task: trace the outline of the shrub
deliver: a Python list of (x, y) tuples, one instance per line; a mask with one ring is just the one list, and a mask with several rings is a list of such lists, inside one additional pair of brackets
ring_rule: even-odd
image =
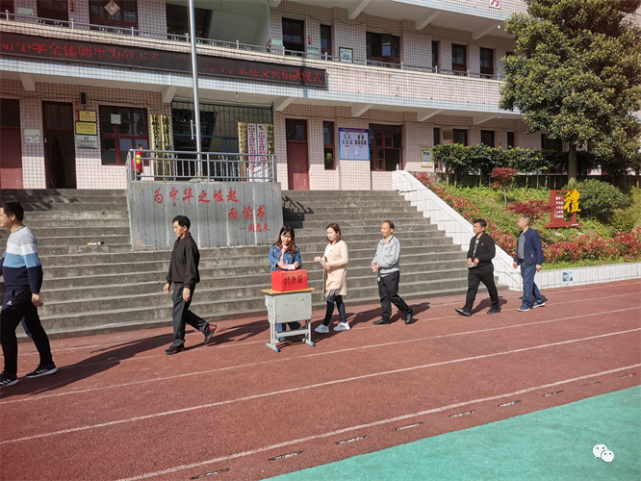
[(636, 220), (634, 213), (627, 210), (617, 210), (612, 217), (610, 222), (615, 232), (619, 232), (626, 233), (631, 231), (634, 227)]
[(521, 216), (528, 216), (531, 220), (532, 225), (543, 218), (545, 214), (550, 212), (551, 208), (550, 204), (548, 202), (541, 200), (530, 200), (532, 201), (515, 203), (511, 204), (509, 208), (512, 212)]
[(507, 208), (507, 187), (510, 186), (511, 187), (517, 174), (519, 170), (511, 168), (494, 168), (491, 173), (491, 178), (495, 180), (495, 184), (502, 188), (504, 195), (504, 203)]
[(566, 189), (576, 189), (580, 194), (579, 202), (581, 211), (581, 215), (591, 219), (597, 219), (606, 222), (609, 220), (615, 210), (627, 206), (627, 201), (621, 190), (610, 184), (593, 179), (575, 183), (571, 186), (567, 186)]

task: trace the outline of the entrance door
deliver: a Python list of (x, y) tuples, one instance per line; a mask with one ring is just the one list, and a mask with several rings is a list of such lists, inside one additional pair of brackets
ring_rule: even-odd
[(309, 190), (309, 169), (308, 156), (307, 133), (307, 124), (306, 120), (296, 120), (286, 119), (287, 150), (288, 180), (290, 190)]
[(76, 176), (73, 116), (73, 107), (71, 103), (43, 102), (43, 115), (45, 158), (45, 167), (47, 188), (76, 188)]
[(19, 99), (0, 99), (0, 189), (23, 189), (23, 180), (21, 146), (20, 119)]

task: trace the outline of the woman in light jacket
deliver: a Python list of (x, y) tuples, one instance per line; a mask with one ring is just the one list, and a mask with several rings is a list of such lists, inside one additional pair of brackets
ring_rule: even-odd
[[(300, 251), (295, 242), (295, 234), (294, 229), (290, 226), (283, 226), (280, 230), (278, 237), (270, 249), (269, 258), (272, 272), (284, 269), (289, 270), (300, 269), (302, 266)], [(287, 323), (291, 330), (299, 329), (301, 326), (299, 322)], [(283, 332), (283, 324), (276, 324), (276, 332)], [(286, 339), (282, 337), (277, 340), (283, 343)]]
[(348, 262), (348, 248), (345, 242), (341, 240), (341, 232), (338, 224), (333, 223), (328, 225), (326, 229), (327, 237), (329, 242), (322, 257), (315, 257), (315, 261), (320, 263), (323, 267), (324, 271), (324, 293), (327, 303), (326, 314), (322, 324), (320, 324), (314, 331), (318, 333), (329, 333), (328, 326), (334, 311), (334, 302), (336, 305), (340, 315), (340, 321), (333, 331), (345, 331), (350, 329), (349, 323), (347, 322), (344, 303), (342, 298), (347, 292), (347, 288), (346, 281), (347, 277), (346, 266)]

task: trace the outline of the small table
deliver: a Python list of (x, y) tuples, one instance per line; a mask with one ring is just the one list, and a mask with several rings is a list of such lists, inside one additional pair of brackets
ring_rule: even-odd
[[(314, 348), (314, 344), (311, 340), (312, 298), (312, 292), (316, 290), (312, 288), (290, 291), (274, 291), (270, 289), (261, 290), (265, 295), (265, 302), (268, 312), (270, 339), (265, 345), (279, 353), (279, 348), (276, 346), (277, 338), (283, 337), (304, 336), (304, 342)], [(303, 322), (304, 326), (299, 329), (281, 332), (276, 332), (276, 324), (289, 323), (291, 322)]]

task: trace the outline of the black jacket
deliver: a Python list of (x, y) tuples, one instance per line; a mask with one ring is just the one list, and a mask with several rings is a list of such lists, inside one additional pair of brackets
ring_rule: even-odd
[(479, 239), (479, 244), (476, 251), (476, 254), (473, 258), (474, 249), (477, 236), (473, 236), (470, 242), (470, 247), (467, 256), (468, 260), (471, 257), (473, 261), (476, 257), (479, 261), (479, 266), (490, 264), (496, 253), (495, 244), (494, 240), (489, 235), (484, 232)]
[(200, 282), (198, 267), (200, 257), (198, 248), (190, 233), (182, 239), (177, 239), (174, 245), (172, 253), (168, 275), (166, 279), (168, 283), (183, 284), (192, 291), (197, 283)]

